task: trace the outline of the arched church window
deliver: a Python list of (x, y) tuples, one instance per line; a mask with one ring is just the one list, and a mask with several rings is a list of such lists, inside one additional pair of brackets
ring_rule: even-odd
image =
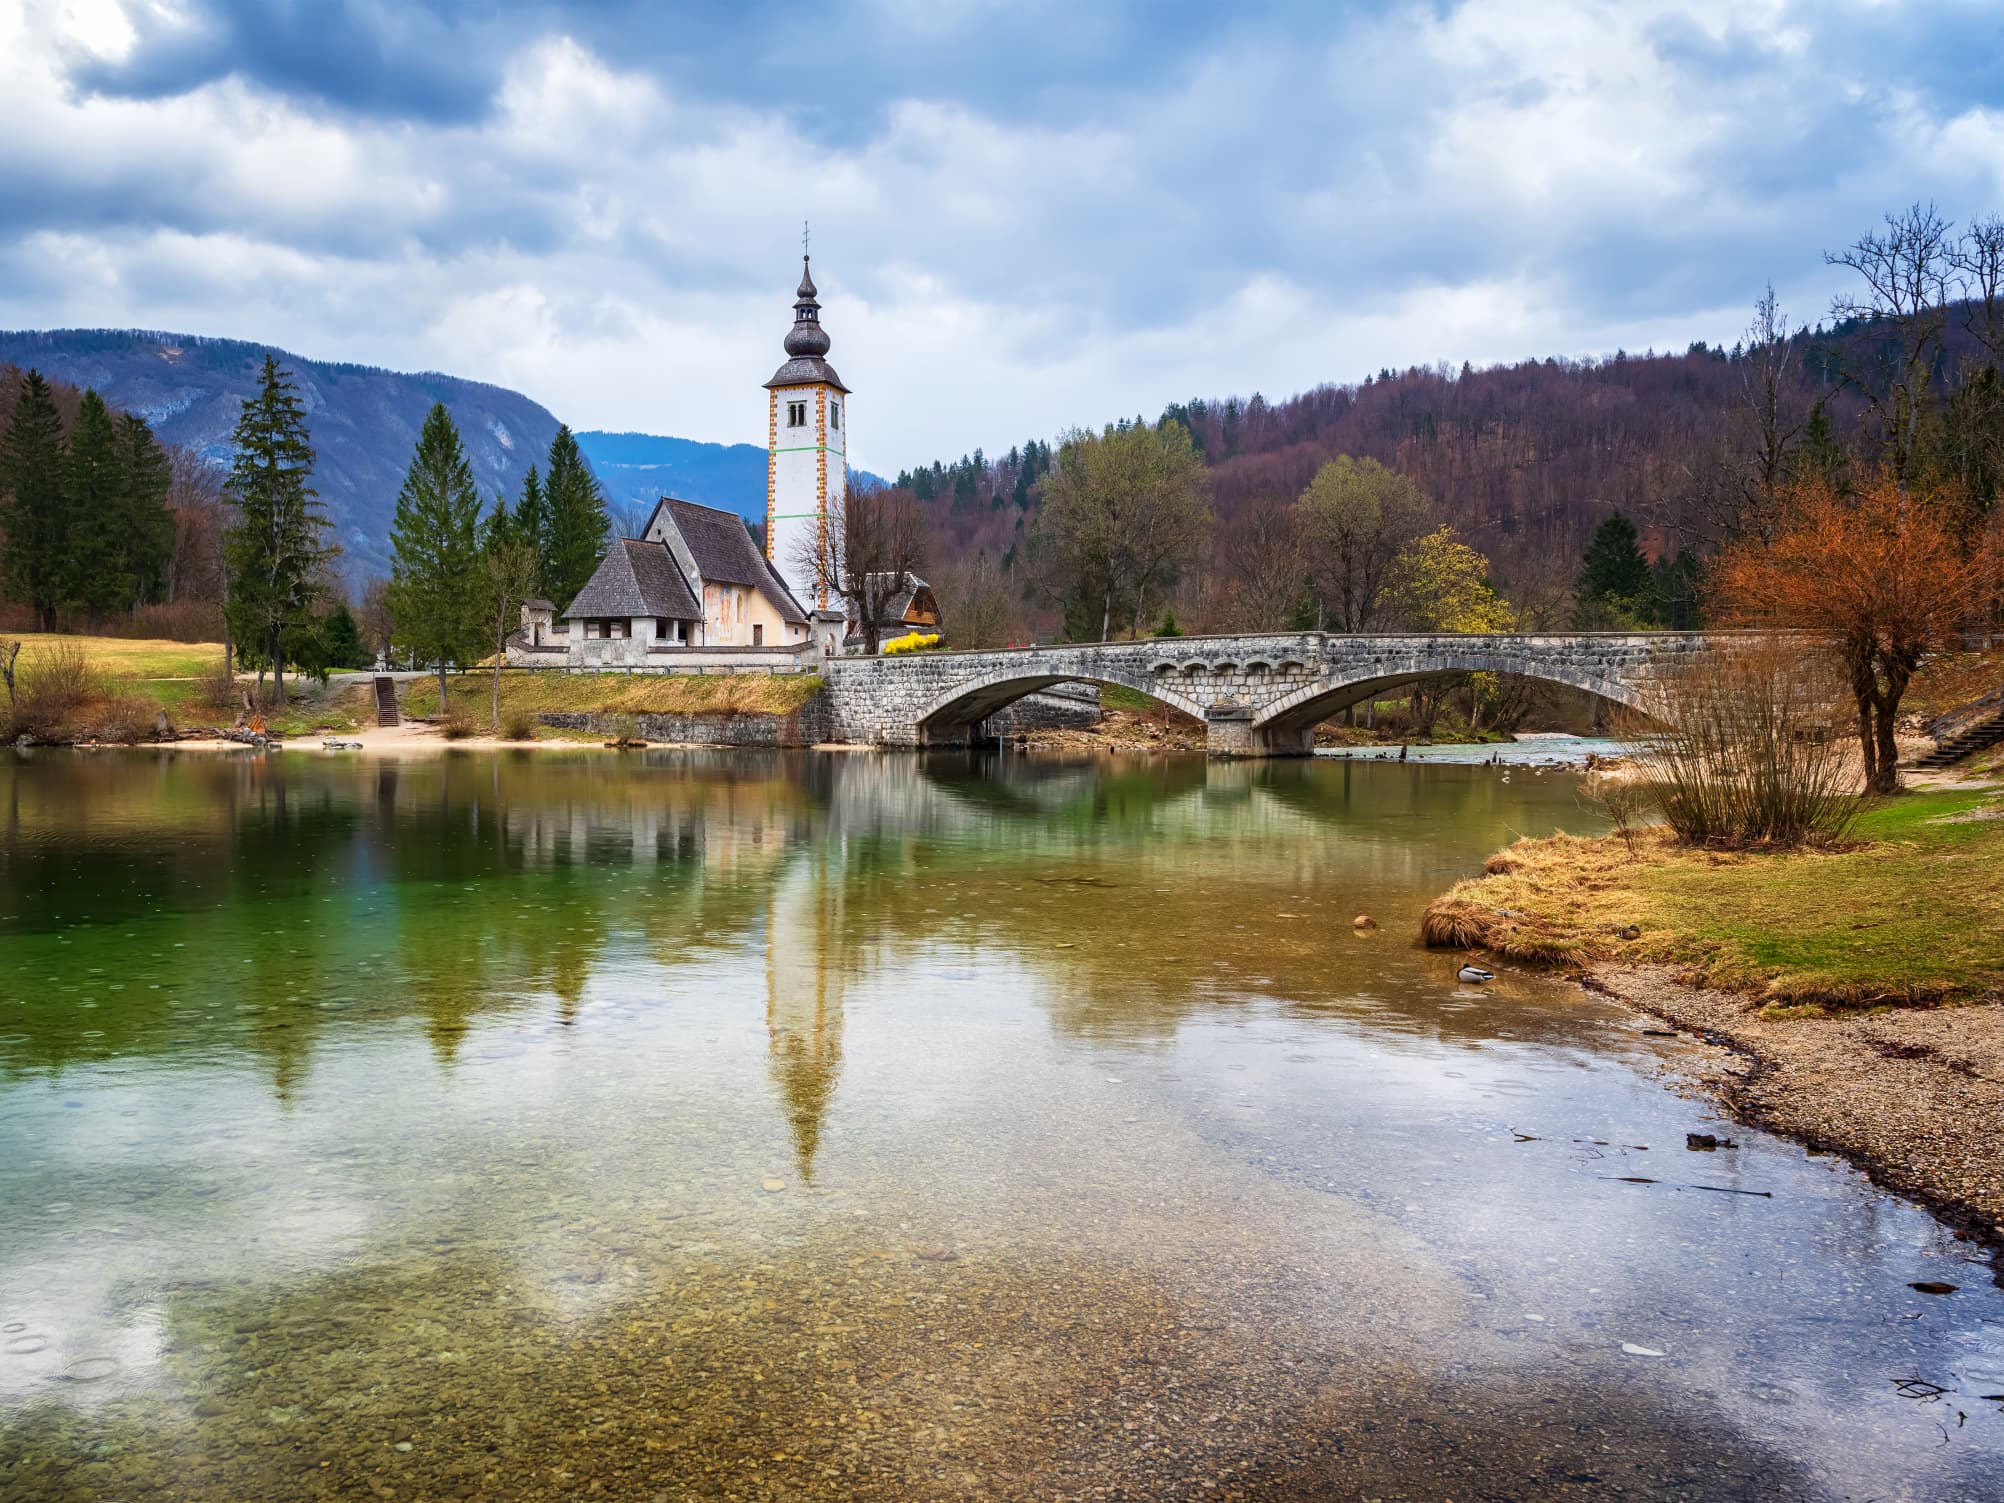
[(807, 405), (804, 401), (788, 402), (788, 428), (795, 428), (805, 427), (807, 423)]
[(837, 401), (830, 401), (830, 426), (834, 429), (839, 429), (841, 425), (841, 403)]

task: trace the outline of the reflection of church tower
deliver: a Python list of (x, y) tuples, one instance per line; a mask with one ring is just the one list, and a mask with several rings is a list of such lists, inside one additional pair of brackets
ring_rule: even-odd
[(843, 975), (841, 962), (839, 897), (819, 855), (805, 854), (777, 880), (769, 908), (766, 937), (770, 1076), (780, 1092), (794, 1142), (799, 1174), (810, 1181), (824, 1118), (840, 1077)]
[(846, 449), (848, 390), (825, 358), (832, 342), (820, 323), (820, 304), (804, 255), (802, 279), (796, 294), (795, 323), (783, 342), (788, 359), (766, 384), (769, 398), (767, 557), (802, 607), (810, 611), (830, 604), (803, 556), (826, 546), (831, 511), (839, 513), (847, 486)]

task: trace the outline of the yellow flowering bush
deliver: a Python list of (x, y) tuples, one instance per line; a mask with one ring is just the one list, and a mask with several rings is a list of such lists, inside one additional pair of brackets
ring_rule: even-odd
[(896, 655), (922, 651), (937, 647), (941, 639), (938, 633), (927, 634), (913, 632), (885, 641), (880, 649), (884, 655)]

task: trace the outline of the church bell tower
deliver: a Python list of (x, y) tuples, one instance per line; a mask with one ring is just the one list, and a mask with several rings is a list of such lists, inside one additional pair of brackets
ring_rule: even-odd
[(826, 358), (831, 339), (821, 324), (817, 291), (803, 254), (803, 275), (796, 294), (794, 325), (783, 342), (787, 360), (767, 383), (769, 403), (766, 556), (804, 609), (811, 611), (835, 604), (818, 582), (811, 557), (830, 546), (829, 528), (841, 507), (847, 484), (848, 390)]

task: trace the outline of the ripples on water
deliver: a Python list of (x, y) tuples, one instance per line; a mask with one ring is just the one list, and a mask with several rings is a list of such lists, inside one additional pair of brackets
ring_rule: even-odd
[(372, 762), (287, 752), (281, 758), (34, 755), (0, 770), (0, 1495), (7, 1499), (1555, 1497), (1996, 1499), (2002, 1489), (2004, 1300), (1964, 1243), (1829, 1161), (1736, 1127), (1737, 1150), (1687, 1153), (1684, 1132), (1717, 1125), (1663, 1073), (1702, 1054), (1552, 980), (1510, 973), (1479, 993), (1410, 941), (1424, 901), (1513, 835), (1592, 825), (1567, 775), (1323, 760), (1251, 766), (783, 755), (538, 753)]

